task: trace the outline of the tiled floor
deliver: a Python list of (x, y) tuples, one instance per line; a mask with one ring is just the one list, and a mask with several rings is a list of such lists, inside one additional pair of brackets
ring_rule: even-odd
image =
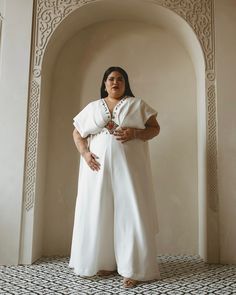
[(28, 266), (14, 266), (8, 267), (4, 266), (0, 266), (0, 294), (20, 294), (24, 295), (29, 294), (31, 295), (38, 294), (48, 295), (53, 294), (74, 294), (85, 295), (89, 294), (98, 295), (123, 294), (126, 295), (145, 294), (149, 295), (160, 294), (169, 294), (173, 295), (188, 294), (202, 295), (209, 294), (216, 294), (220, 295), (227, 294), (236, 294), (236, 265), (210, 265), (205, 263), (197, 256), (166, 256), (158, 256), (162, 280), (151, 283), (147, 283), (141, 284), (132, 289), (124, 289), (122, 286), (122, 277), (118, 275), (113, 275), (105, 279), (97, 277), (86, 279), (80, 277), (74, 274), (72, 269), (68, 267), (69, 258), (51, 257), (53, 258), (42, 258), (32, 265)]

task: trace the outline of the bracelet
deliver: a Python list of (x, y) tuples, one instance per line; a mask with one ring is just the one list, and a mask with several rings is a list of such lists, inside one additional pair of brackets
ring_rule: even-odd
[(135, 131), (137, 131), (135, 127), (134, 130), (134, 139), (137, 138), (137, 132)]

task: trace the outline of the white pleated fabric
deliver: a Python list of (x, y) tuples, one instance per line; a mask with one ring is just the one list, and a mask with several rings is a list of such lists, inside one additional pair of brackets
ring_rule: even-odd
[(158, 113), (140, 98), (124, 97), (116, 106), (111, 115), (104, 99), (99, 99), (88, 104), (74, 119), (74, 125), (83, 137), (89, 136), (89, 150), (98, 156), (101, 167), (99, 171), (92, 171), (81, 156), (80, 163), (78, 186), (70, 260), (69, 267), (74, 268), (74, 272), (81, 276), (93, 276), (100, 270), (117, 270), (121, 276), (143, 281), (147, 280), (160, 279), (159, 267), (157, 261), (157, 254), (156, 235), (158, 231), (158, 221), (156, 211), (155, 197), (153, 188), (149, 153), (148, 142), (136, 139), (121, 143), (104, 127), (111, 118), (120, 126), (140, 128), (145, 128), (145, 124), (149, 117)]

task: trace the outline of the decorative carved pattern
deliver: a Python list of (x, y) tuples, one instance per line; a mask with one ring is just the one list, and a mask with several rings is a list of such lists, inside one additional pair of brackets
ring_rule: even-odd
[(214, 10), (214, 4), (212, 0), (155, 0), (156, 3), (173, 11), (182, 17), (191, 26), (197, 37), (201, 45), (204, 54), (205, 64), (206, 89), (207, 107), (207, 174), (208, 196), (209, 207), (214, 211), (218, 211), (218, 207), (217, 162), (217, 142), (216, 107), (215, 84), (215, 58), (214, 35), (214, 18), (213, 14)]
[(41, 67), (42, 60), (45, 49), (51, 36), (59, 24), (72, 12), (85, 4), (90, 3), (97, 1), (98, 0), (38, 0), (37, 5), (37, 37), (36, 41), (35, 62), (35, 67)]
[[(191, 26), (197, 37), (201, 45), (204, 54), (205, 64), (207, 111), (207, 164), (208, 186), (208, 199), (211, 210), (217, 211), (218, 205), (217, 170), (217, 147), (216, 112), (215, 79), (215, 69), (214, 28), (214, 14), (213, 0), (142, 0), (144, 1), (151, 2), (173, 11), (181, 17)], [(37, 156), (37, 147), (39, 111), (41, 76), (42, 59), (47, 45), (50, 38), (57, 27), (70, 13), (84, 5), (90, 3), (95, 2), (100, 0), (36, 0), (35, 34), (33, 55), (32, 68), (32, 80), (29, 100), (28, 121), (28, 130), (25, 177), (24, 191), (25, 205), (27, 210), (31, 209), (34, 203)]]
[(215, 85), (215, 61), (214, 18), (214, 0), (154, 0), (156, 3), (173, 11), (183, 18), (191, 26), (197, 37), (201, 45), (204, 54), (205, 64), (206, 93), (207, 103), (207, 175), (208, 197), (208, 203), (210, 208), (214, 211), (218, 211), (218, 189), (217, 166), (217, 124)]
[(213, 0), (154, 0), (156, 3), (173, 11), (183, 18), (192, 28), (198, 38), (203, 50), (205, 59), (206, 70), (214, 70), (214, 38), (213, 15)]
[(39, 91), (40, 85), (34, 80), (32, 80), (31, 87), (29, 107), (30, 113), (29, 111), (28, 117), (27, 140), (26, 160), (25, 175), (24, 192), (25, 206), (27, 210), (33, 208), (34, 202), (36, 179), (37, 144), (38, 132), (39, 107)]
[(218, 200), (217, 177), (217, 136), (216, 129), (217, 131), (216, 118), (216, 104), (215, 85), (208, 81), (207, 82), (207, 112), (207, 124), (208, 128), (207, 133), (207, 174), (208, 196), (208, 200), (209, 206), (213, 211), (217, 211), (218, 207)]

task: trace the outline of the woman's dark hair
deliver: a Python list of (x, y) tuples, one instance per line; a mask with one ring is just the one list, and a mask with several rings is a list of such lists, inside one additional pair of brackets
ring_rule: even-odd
[(134, 96), (130, 88), (129, 79), (128, 80), (128, 75), (125, 70), (120, 67), (116, 66), (111, 66), (113, 67), (109, 67), (105, 72), (102, 80), (101, 89), (100, 94), (101, 92), (101, 98), (105, 98), (107, 95), (108, 94), (106, 90), (105, 92), (105, 82), (110, 74), (111, 73), (115, 71), (119, 72), (123, 77), (125, 81), (125, 87), (124, 96), (128, 95), (126, 96), (134, 97)]

